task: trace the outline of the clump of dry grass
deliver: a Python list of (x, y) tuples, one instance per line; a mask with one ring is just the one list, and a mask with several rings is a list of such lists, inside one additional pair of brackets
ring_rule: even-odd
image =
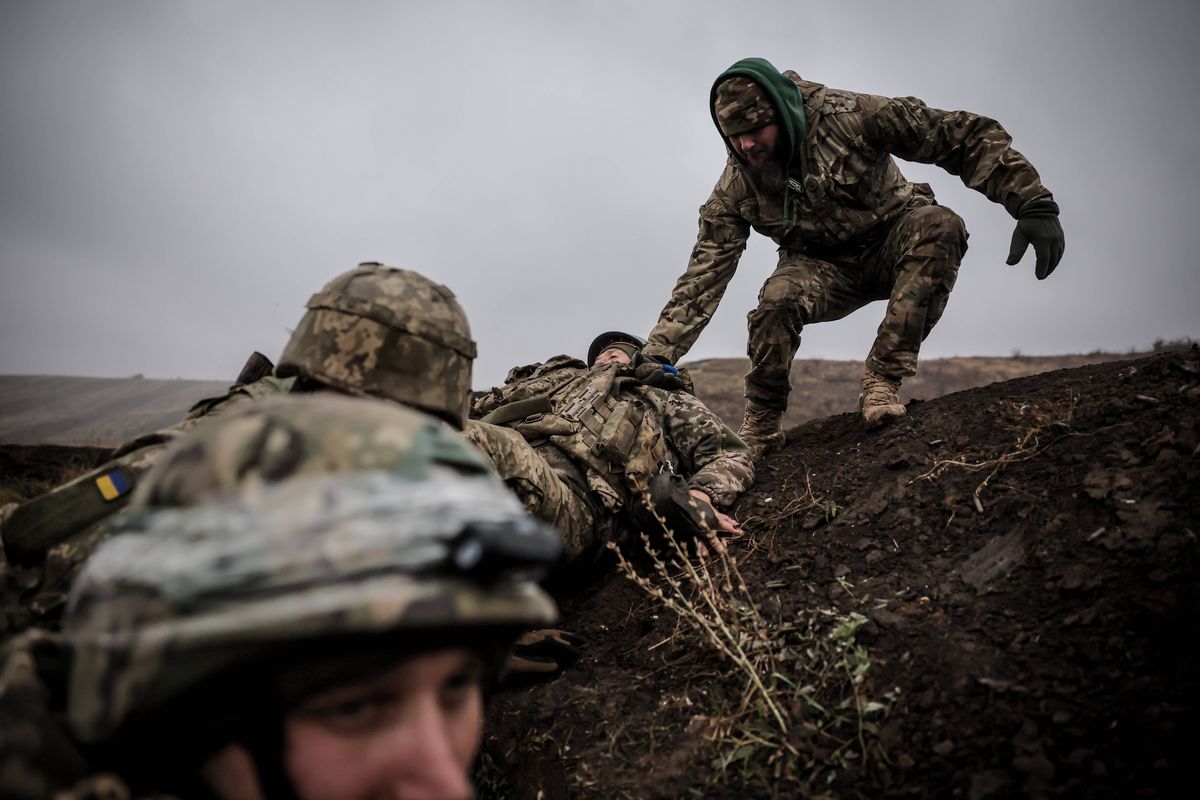
[(983, 512), (980, 494), (1008, 465), (1033, 458), (1058, 439), (1073, 432), (1072, 425), (1079, 398), (1073, 392), (1065, 401), (1033, 403), (1009, 403), (1007, 409), (1010, 419), (1004, 426), (1016, 435), (1014, 443), (998, 452), (986, 452), (971, 456), (964, 454), (951, 459), (937, 459), (928, 471), (919, 476), (916, 480), (935, 480), (952, 468), (972, 472), (987, 471), (986, 477), (973, 490), (973, 501), (978, 511)]
[[(789, 623), (768, 620), (761, 612), (739, 570), (735, 556), (727, 547), (707, 558), (697, 554), (656, 515), (662, 527), (661, 536), (638, 533), (650, 567), (640, 572), (631, 555), (612, 543), (620, 571), (647, 594), (673, 611), (684, 624), (671, 637), (698, 633), (707, 645), (725, 657), (746, 684), (740, 700), (733, 709), (710, 709), (708, 738), (722, 748), (707, 783), (722, 783), (728, 770), (740, 769), (744, 778), (773, 780), (776, 785), (810, 786), (820, 776), (852, 764), (866, 764), (878, 731), (873, 720), (888, 710), (894, 697), (872, 700), (869, 689), (870, 654), (854, 637), (867, 618), (860, 613), (821, 608), (805, 611)], [(807, 495), (790, 502), (765, 521), (773, 524), (822, 505), (806, 479)], [(871, 601), (846, 590), (857, 605)], [(821, 748), (805, 743), (812, 739), (821, 740)]]

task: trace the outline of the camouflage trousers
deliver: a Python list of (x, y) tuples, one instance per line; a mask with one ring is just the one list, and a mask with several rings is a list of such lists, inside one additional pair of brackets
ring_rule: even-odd
[(870, 302), (887, 299), (887, 311), (865, 365), (880, 374), (900, 379), (915, 373), (920, 345), (943, 313), (967, 244), (967, 233), (962, 218), (944, 206), (932, 205), (908, 209), (877, 239), (856, 250), (849, 249), (833, 258), (820, 258), (782, 250), (778, 266), (760, 290), (758, 307), (748, 315), (748, 354), (752, 365), (745, 377), (745, 397), (763, 407), (785, 410), (790, 391), (790, 367), (799, 345), (802, 325), (840, 319)]
[[(562, 537), (566, 557), (570, 560), (597, 553), (605, 538), (605, 517), (588, 499), (586, 490), (575, 486), (572, 481), (564, 479), (551, 463), (552, 454), (530, 444), (514, 429), (470, 420), (464, 431), (465, 436), (489, 458), (499, 476), (521, 501), (531, 515), (555, 527)], [(545, 450), (555, 450), (552, 446), (546, 445)]]

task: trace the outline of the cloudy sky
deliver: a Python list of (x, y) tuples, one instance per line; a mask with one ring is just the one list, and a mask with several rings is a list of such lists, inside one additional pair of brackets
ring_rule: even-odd
[[(334, 275), (367, 259), (415, 269), (453, 288), (470, 316), (479, 351), (476, 386), (498, 383), (508, 367), (565, 351), (582, 352), (593, 334), (609, 327), (647, 333), (686, 262), (695, 237), (697, 212), (722, 168), (724, 153), (705, 106), (712, 78), (735, 60), (756, 54), (833, 87), (922, 99), (936, 108), (972, 110), (1000, 119), (1061, 204), (1068, 246), (1062, 266), (1047, 282), (1035, 281), (1031, 252), (1017, 268), (1004, 265), (1013, 223), (1004, 211), (934, 167), (901, 164), (908, 177), (932, 182), (941, 201), (965, 216), (971, 243), (946, 315), (923, 349), (924, 356), (1042, 354), (1145, 347), (1158, 337), (1200, 337), (1200, 231), (1194, 198), (1200, 182), (1197, 23), (1193, 2), (1015, 1), (963, 2), (784, 2), (665, 0), (439, 2), (178, 0), (0, 0), (0, 372), (231, 379), (252, 349), (277, 356), (310, 295)], [(746, 313), (775, 262), (774, 244), (755, 234), (725, 300), (689, 358), (743, 355)], [(878, 302), (842, 321), (807, 328), (800, 357), (863, 358), (884, 310)]]

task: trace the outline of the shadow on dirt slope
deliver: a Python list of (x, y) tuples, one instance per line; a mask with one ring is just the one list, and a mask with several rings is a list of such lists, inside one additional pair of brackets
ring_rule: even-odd
[(1200, 624), (1196, 589), (1200, 431), (1200, 353), (1193, 351), (1045, 373), (909, 405), (909, 417), (889, 429), (868, 434), (849, 413), (815, 421), (789, 431), (789, 447), (761, 464), (758, 484), (737, 509), (747, 534), (729, 548), (739, 569), (689, 573), (674, 559), (675, 590), (643, 553), (631, 559), (644, 588), (612, 568), (596, 585), (566, 602), (563, 625), (589, 642), (581, 661), (556, 681), (501, 693), (491, 705), (479, 776), (484, 797), (967, 797), (1175, 797), (1191, 775), (1200, 671), (1194, 643)]

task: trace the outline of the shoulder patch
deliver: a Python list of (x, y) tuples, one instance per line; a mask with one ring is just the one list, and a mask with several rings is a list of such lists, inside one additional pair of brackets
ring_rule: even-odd
[(94, 479), (94, 483), (105, 502), (111, 502), (129, 493), (133, 485), (128, 475), (121, 468), (115, 468)]

